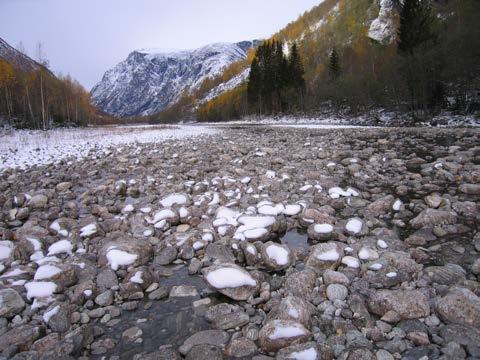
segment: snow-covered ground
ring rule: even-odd
[[[67,159],[71,160],[80,159],[90,156],[95,156],[108,151],[110,148],[137,143],[153,143],[214,134],[220,131],[206,126],[176,126],[172,127],[158,126],[119,126],[115,127],[85,128],[81,129],[59,129],[48,131],[42,131],[20,130],[4,132],[0,132],[0,171],[11,167],[26,168],[33,165],[43,165]]]

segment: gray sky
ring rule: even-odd
[[[41,41],[52,70],[57,73],[69,74],[78,80],[88,89],[101,79],[104,72],[125,58],[133,49],[148,48],[189,49],[215,42],[234,42],[268,37],[322,0],[127,0],[0,0],[0,36],[15,48],[21,40],[29,56],[36,58],[36,44]]]

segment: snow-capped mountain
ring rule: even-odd
[[[9,63],[13,66],[19,69],[26,71],[30,71],[35,70],[42,66],[38,63],[26,55],[12,47],[7,42],[0,38],[0,59],[5,61]]]
[[[213,77],[220,74],[231,63],[245,58],[248,50],[257,43],[251,40],[237,43],[214,43],[198,49],[173,52],[168,52],[151,49],[138,50],[131,53],[127,58],[112,69],[106,72],[101,82],[92,89],[91,93],[94,104],[107,113],[118,116],[150,115],[159,112],[177,101],[184,91],[196,89],[208,77]]]

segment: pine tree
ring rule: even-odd
[[[260,91],[261,78],[260,77],[258,61],[256,57],[252,60],[248,82],[247,91],[247,95],[248,101],[251,106],[256,106],[258,103],[258,99]]]
[[[294,88],[301,91],[305,91],[304,67],[299,53],[297,44],[294,42],[291,47],[289,59],[288,64],[289,69],[290,81]]]
[[[329,58],[329,69],[332,80],[336,80],[340,77],[341,73],[341,69],[339,56],[335,48],[331,51]]]
[[[432,28],[433,20],[430,2],[429,0],[405,0],[400,14],[400,24],[398,34],[398,49],[400,53],[410,54],[421,45],[435,38]]]

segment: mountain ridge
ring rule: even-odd
[[[147,116],[158,112],[178,101],[184,93],[197,89],[206,78],[213,77],[221,73],[229,64],[245,58],[248,50],[256,44],[256,40],[233,43],[215,43],[206,45],[197,49],[168,52],[160,52],[156,49],[142,49],[132,51],[127,58],[105,73],[101,81],[93,87],[91,93],[94,104],[107,113],[122,117],[142,115]]]

